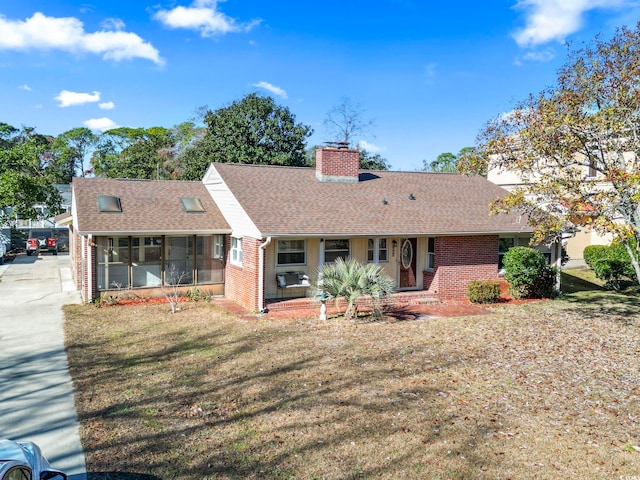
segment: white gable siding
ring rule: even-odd
[[[213,164],[211,164],[203,179],[203,183],[224,217],[231,227],[233,236],[241,237],[246,236],[258,239],[264,238],[262,234],[246,212],[223,180]]]

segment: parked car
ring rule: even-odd
[[[26,251],[27,255],[31,255],[34,253],[38,254],[40,252],[48,252],[56,256],[58,251],[57,246],[57,240],[52,229],[30,229],[26,243]]]
[[[60,471],[51,469],[48,461],[42,453],[40,449],[35,443],[26,441],[14,441],[3,438],[0,442],[0,480],[67,480],[67,475]]]

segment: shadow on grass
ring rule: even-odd
[[[153,475],[136,473],[124,472],[87,472],[87,480],[162,480],[158,477]]]

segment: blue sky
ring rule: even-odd
[[[607,38],[621,25],[633,27],[640,18],[640,0],[516,0],[437,2],[422,0],[291,2],[267,2],[263,0],[131,0],[125,1],[24,0],[0,3],[0,122],[35,127],[38,132],[55,135],[82,125],[99,131],[111,127],[170,127],[194,117],[197,107],[219,108],[252,92],[268,94],[295,114],[297,120],[315,129],[309,144],[320,144],[329,138],[323,123],[329,110],[346,98],[362,107],[365,118],[374,120],[370,133],[360,139],[369,149],[387,158],[394,170],[415,170],[441,153],[472,145],[477,134],[487,120],[511,109],[515,102],[550,85],[567,52],[565,42],[589,41],[598,33]]]

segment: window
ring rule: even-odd
[[[343,260],[347,260],[349,256],[349,239],[329,239],[324,241],[324,251],[325,263],[334,263],[338,258],[342,258]]]
[[[189,284],[193,283],[194,257],[193,240],[193,236],[181,237],[166,237],[166,254],[164,280],[166,284]]]
[[[98,291],[134,287],[161,287],[163,277],[166,284],[172,285],[178,283],[182,285],[223,283],[225,266],[224,246],[226,235],[187,235],[189,236],[169,237],[156,236],[148,237],[96,237],[98,266],[97,277]]]
[[[224,250],[223,245],[224,239],[224,235],[215,235],[211,236],[196,236],[196,257],[197,279],[197,284],[210,283],[224,283],[224,258],[223,254]]]
[[[122,209],[120,199],[119,197],[111,196],[98,196],[98,204],[99,212],[104,213],[121,213]]]
[[[181,198],[180,200],[184,209],[188,213],[204,213],[205,210],[199,198]]]
[[[427,248],[426,269],[432,272],[435,268],[435,237],[428,237],[427,242]]]
[[[368,241],[368,262],[376,263],[388,261],[388,257],[387,238],[369,238]]]
[[[130,284],[129,279],[129,263],[130,258],[129,245],[129,237],[98,237],[97,242],[98,277],[97,280],[99,290],[106,290],[116,288],[128,288]]]
[[[306,244],[305,240],[278,240],[277,245],[277,265],[301,265],[306,264]]]
[[[503,268],[503,258],[505,253],[511,248],[515,245],[515,238],[511,237],[512,238],[499,238],[499,252],[498,269],[500,272]]]
[[[162,268],[161,263],[162,239],[158,236],[154,237],[133,237],[131,240],[132,278],[132,287],[158,286],[161,284],[161,272]]]
[[[231,263],[235,265],[242,266],[243,259],[242,242],[242,238],[232,237],[231,240],[231,260],[230,258]]]

